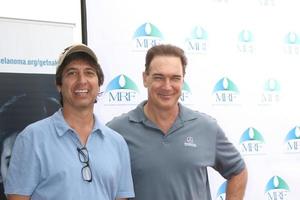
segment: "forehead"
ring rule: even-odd
[[[170,74],[176,74],[183,75],[183,67],[180,58],[175,56],[155,56],[152,60],[149,67],[149,73],[154,74],[152,73]]]
[[[85,69],[94,70],[96,71],[95,65],[94,67],[90,62],[86,61],[88,60],[80,59],[75,59],[73,60],[65,66],[65,67],[63,71],[64,71],[72,69]]]

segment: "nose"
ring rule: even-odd
[[[78,75],[78,82],[82,83],[86,83],[87,82],[87,78],[83,72],[80,72]]]
[[[163,84],[163,88],[168,89],[172,87],[172,84],[170,78],[165,78]]]

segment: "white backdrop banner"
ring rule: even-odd
[[[0,18],[0,34],[2,38],[0,48],[0,72],[15,73],[32,73],[55,74],[58,56],[64,48],[73,43],[74,39],[74,24],[67,23],[49,22],[33,20],[6,18]]]
[[[189,61],[185,80],[185,84],[180,101],[184,104],[192,108],[209,114],[216,118],[227,134],[229,138],[240,151],[248,165],[249,177],[245,200],[299,200],[300,172],[300,119],[299,108],[300,96],[297,91],[299,86],[300,30],[298,19],[300,19],[300,2],[295,0],[246,0],[242,1],[230,0],[189,0],[185,1],[157,0],[149,1],[133,0],[129,1],[115,0],[106,1],[88,0],[87,4],[88,22],[88,43],[97,53],[105,74],[105,82],[102,88],[102,95],[96,106],[96,112],[105,122],[111,120],[115,116],[134,108],[141,100],[146,99],[146,91],[142,83],[142,73],[144,69],[144,60],[147,49],[161,43],[171,43],[179,46],[185,50]],[[221,200],[225,198],[226,181],[214,171],[210,169],[210,181],[213,199]]]

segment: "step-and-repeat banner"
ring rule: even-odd
[[[185,1],[157,0],[148,1],[134,0],[129,1],[117,0],[104,1],[91,0],[87,2],[88,24],[88,43],[97,53],[105,74],[105,82],[102,88],[102,94],[96,106],[96,114],[106,122],[122,112],[126,112],[135,107],[141,100],[146,99],[146,91],[142,83],[142,73],[144,69],[144,60],[146,51],[155,44],[168,43],[177,45],[184,49],[189,60],[184,86],[180,100],[184,104],[192,108],[209,114],[216,118],[227,134],[229,138],[242,154],[247,164],[249,172],[249,178],[245,200],[298,200],[300,196],[299,190],[300,180],[300,113],[299,77],[300,57],[300,28],[299,24],[300,14],[300,2],[295,0],[189,0]],[[225,199],[226,180],[210,169],[210,181],[213,199]]]

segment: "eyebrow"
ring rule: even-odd
[[[67,68],[63,71],[67,72],[73,70],[80,70],[75,67],[70,67],[68,68]],[[86,71],[87,70],[91,70],[96,72],[97,70],[93,67],[91,66],[84,69]]]
[[[76,70],[76,68],[72,67],[68,68],[65,68],[63,71],[63,73],[65,73],[69,71]]]
[[[164,76],[164,75],[159,73],[155,73],[150,76]]]
[[[164,76],[164,77],[166,76],[160,73],[155,73],[150,76]],[[171,77],[184,77],[182,75],[174,74],[176,75],[171,75]]]

